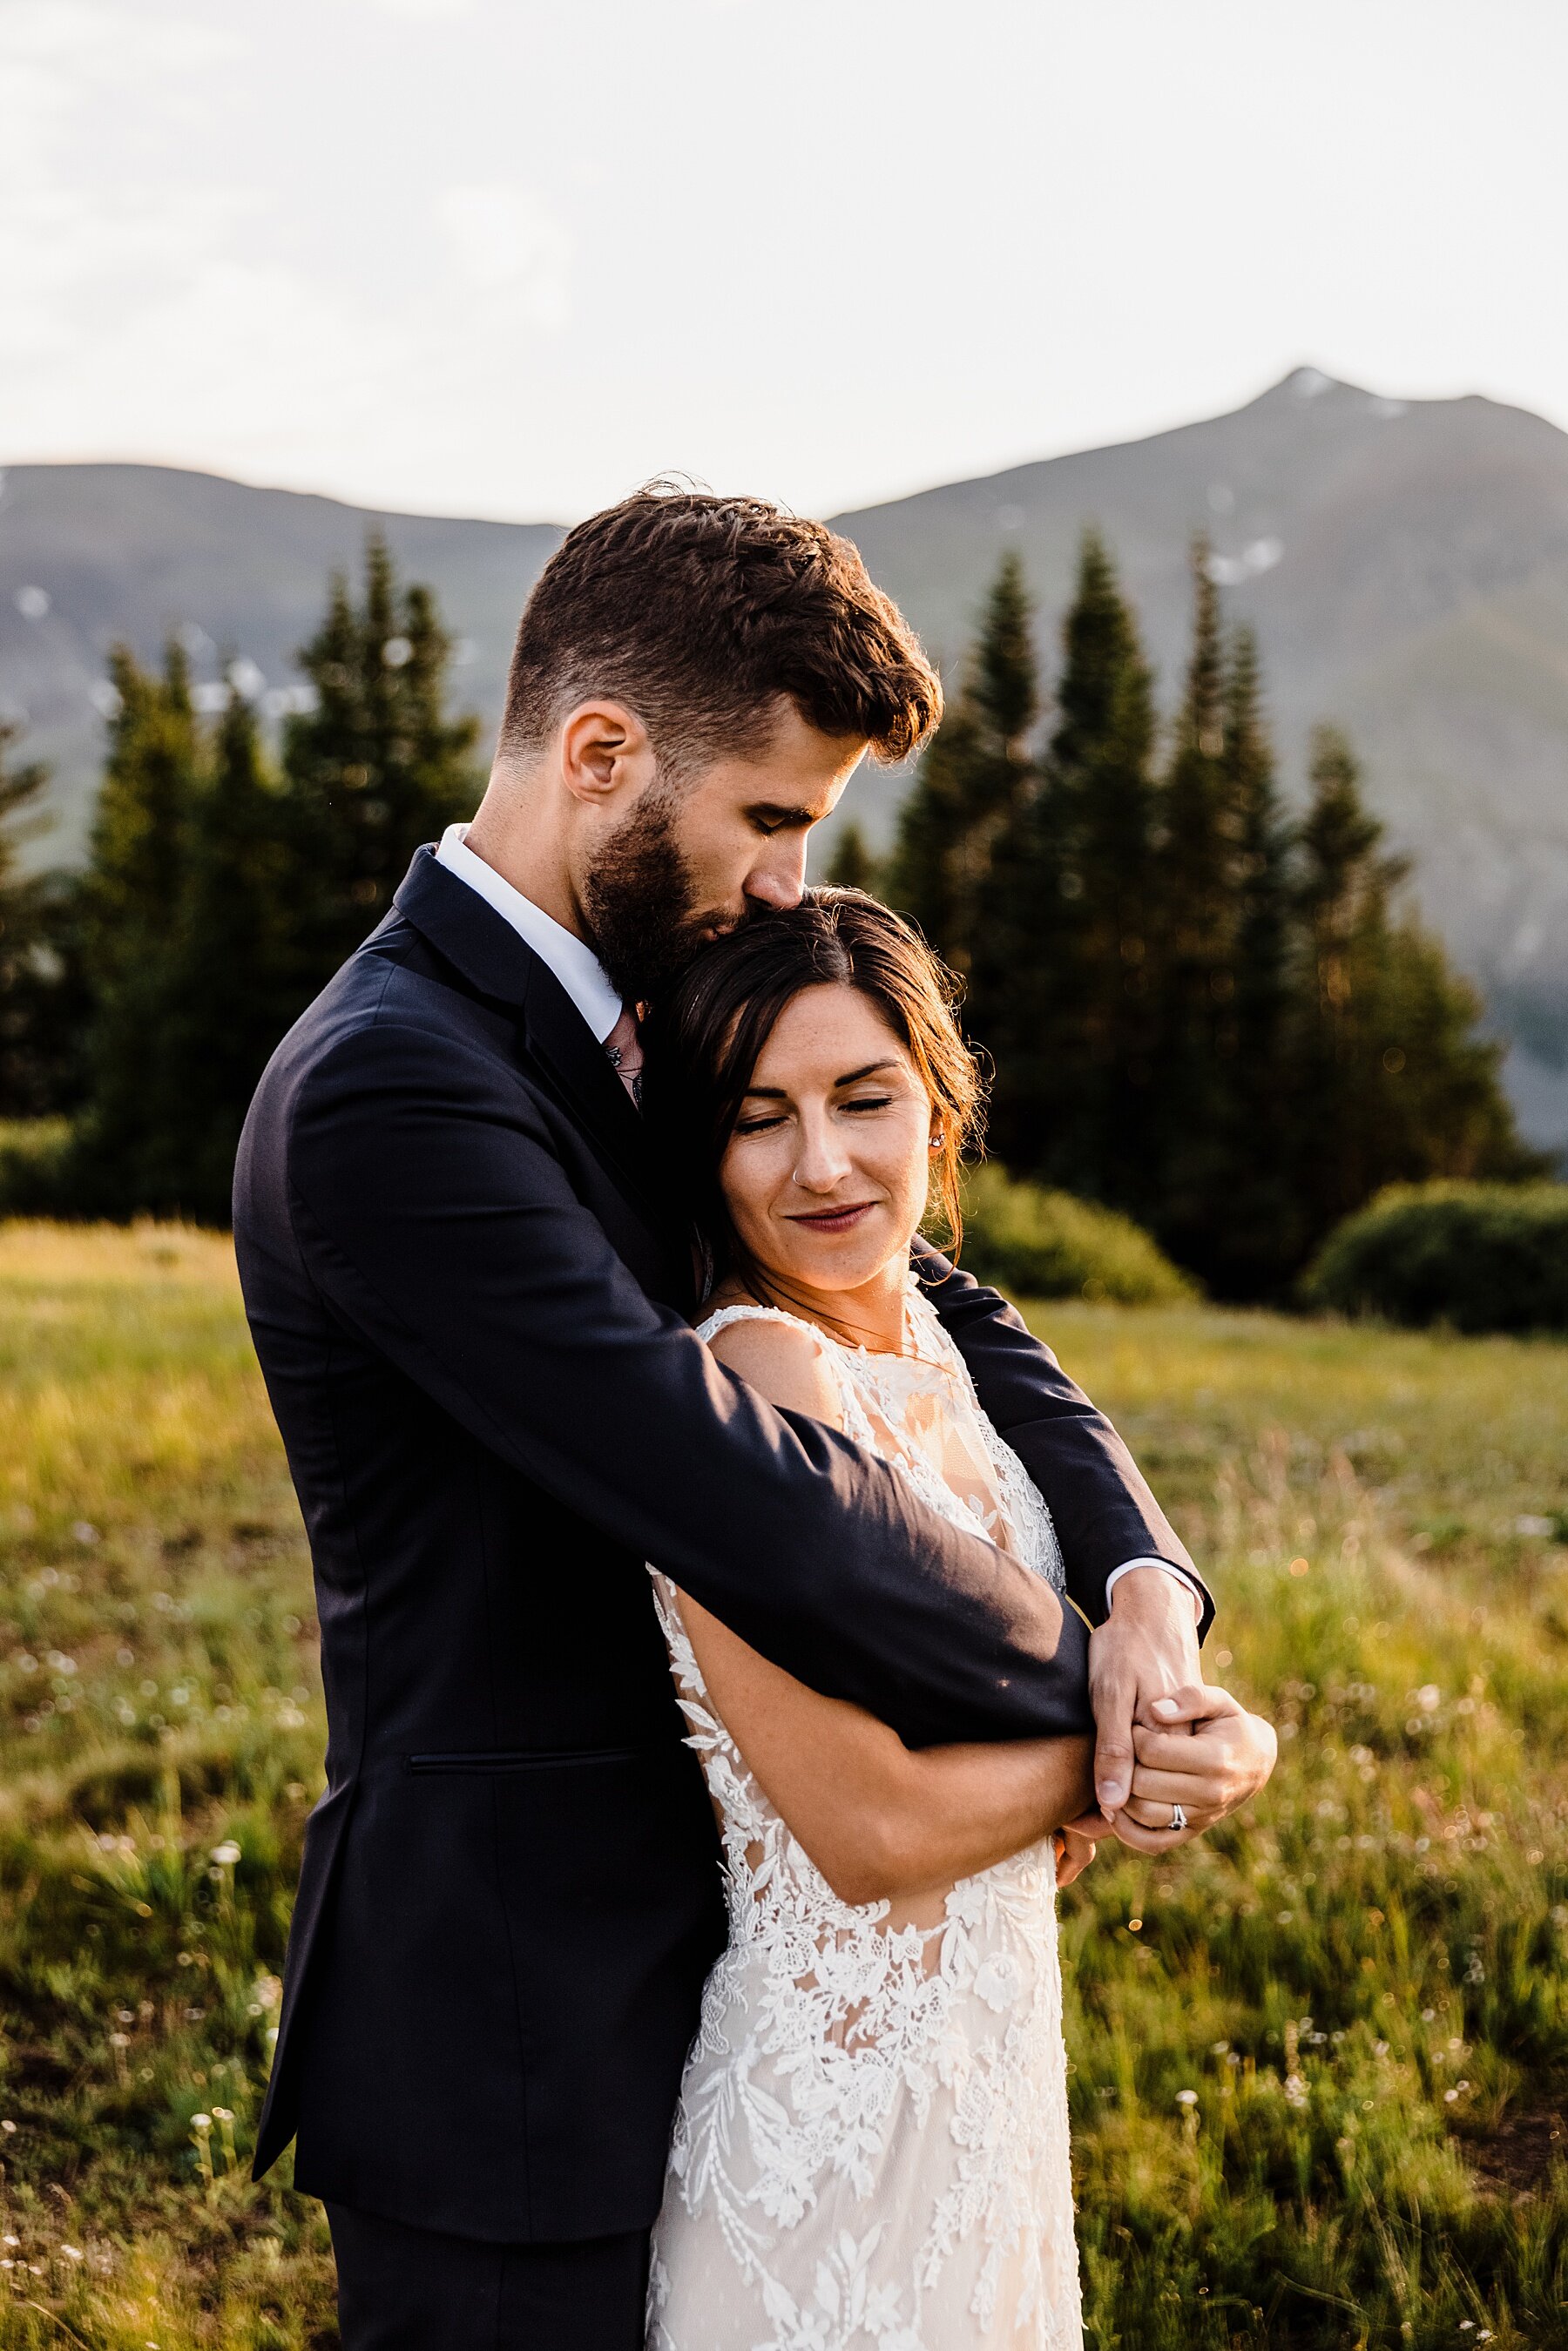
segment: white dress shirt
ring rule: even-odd
[[[466,845],[466,824],[448,825],[435,852],[437,862],[482,896],[546,963],[579,1010],[597,1042],[605,1043],[622,1015],[622,1002],[591,948],[523,894]],[[1139,1558],[1123,1563],[1106,1578],[1107,1602],[1120,1579],[1138,1568],[1157,1567],[1176,1578],[1189,1591],[1201,1615],[1201,1597],[1190,1576],[1174,1563],[1153,1558]]]
[[[491,905],[543,960],[575,1004],[597,1042],[604,1044],[620,1019],[623,1001],[612,985],[592,949],[533,903],[466,845],[467,824],[448,825],[435,852],[437,862],[466,883]]]

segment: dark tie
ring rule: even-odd
[[[624,1005],[615,1026],[605,1041],[604,1050],[634,1105],[639,1106],[643,1054],[634,1008]]]

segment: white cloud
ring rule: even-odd
[[[232,465],[252,452],[256,465],[308,415],[355,433],[375,423],[390,373],[410,364],[409,340],[290,260],[246,252],[273,207],[263,190],[206,180],[187,135],[246,45],[142,0],[117,8],[89,0],[0,0],[0,346],[6,443],[42,455],[81,450]]]
[[[115,6],[103,0],[8,0],[0,17],[0,53],[9,59],[62,62],[73,76],[114,84],[127,62],[141,60],[161,71],[234,58],[246,49],[243,36],[190,15],[155,6]]]
[[[16,0],[0,11],[0,354],[15,366],[72,360],[137,306],[167,293],[217,248],[232,222],[249,206],[242,192],[118,173],[94,177],[101,152],[93,112],[99,100],[138,111],[144,87],[177,101],[183,81],[233,60],[239,47],[231,37],[164,13],[110,9],[93,0]]]
[[[1478,388],[1568,417],[1568,344],[1549,302],[1563,177],[1553,97],[1568,78],[1568,10],[1514,0],[1478,47],[1461,0],[1324,0],[1305,49],[1283,13],[1237,0],[1113,0],[1106,9],[943,8],[937,0],[803,0],[782,11],[748,0],[594,0],[556,8],[481,0],[0,0],[0,458],[150,455],[394,503],[523,514],[579,512],[663,466],[829,508],[1175,422],[1242,399],[1310,353],[1335,375],[1413,394]],[[1184,261],[1221,219],[1249,300],[1199,318],[1185,296]],[[1191,121],[1266,116],[1271,152],[1238,208],[1234,141],[1192,141]],[[1116,81],[1128,169],[1097,181],[1095,91]],[[1245,528],[1218,522],[1225,559],[1247,563]],[[576,337],[591,283],[608,330]],[[747,174],[750,148],[788,167]]]
[[[214,189],[125,187],[112,205],[100,203],[86,191],[46,186],[12,197],[0,219],[0,277],[6,298],[0,308],[0,352],[16,363],[64,359],[89,348],[96,353],[131,315],[155,307],[193,278],[220,248],[232,221],[247,207],[232,193]]]
[[[3,0],[0,9],[0,116],[6,131],[0,148],[0,186],[23,186],[50,168],[61,174],[82,160],[70,152],[71,120],[88,98],[104,93],[123,104],[146,85],[172,97],[182,81],[242,58],[247,47],[240,34],[157,8],[112,7],[100,0]]]
[[[259,144],[227,175],[222,133],[235,68],[232,40],[209,40],[159,0],[0,0],[0,379],[5,452],[26,456],[116,455],[180,463],[270,479],[318,480],[321,449],[352,447],[369,476],[393,480],[407,451],[410,414],[466,418],[466,438],[490,426],[497,370],[513,387],[567,315],[572,245],[565,227],[530,188],[504,179],[425,187],[394,233],[391,251],[425,250],[414,272],[385,266],[384,214],[375,220],[376,248],[351,240],[339,249],[289,234],[292,172],[267,179],[270,152]],[[392,0],[398,12],[450,13],[446,0]],[[491,364],[476,378],[471,354],[481,342]]]
[[[507,294],[507,312],[542,329],[559,328],[566,319],[571,248],[570,235],[531,191],[511,182],[451,186],[436,200],[436,218],[450,239],[459,272],[469,285],[483,291]]]
[[[361,0],[361,4],[401,19],[418,22],[448,20],[474,14],[475,0]]]
[[[22,444],[92,447],[102,436],[103,383],[114,384],[115,443],[126,452],[195,464],[266,463],[307,419],[341,434],[374,430],[384,404],[386,384],[402,380],[412,361],[408,337],[398,329],[358,314],[326,289],[279,266],[256,266],[214,252],[176,280],[113,318],[80,322],[75,329],[91,365],[68,371],[56,365],[13,381],[7,403],[11,432]]]

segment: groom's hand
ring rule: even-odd
[[[1235,1698],[1222,1689],[1199,1687],[1176,1698],[1155,1701],[1153,1726],[1138,1725],[1134,1734],[1137,1758],[1131,1797],[1117,1817],[1114,1833],[1120,1841],[1145,1854],[1163,1854],[1209,1828],[1252,1797],[1269,1779],[1277,1759],[1277,1736],[1269,1722],[1247,1711]],[[1179,1805],[1187,1824],[1181,1832],[1171,1827],[1174,1808]]]
[[[1121,1577],[1113,1592],[1108,1620],[1092,1633],[1089,1646],[1089,1684],[1096,1727],[1094,1772],[1096,1798],[1102,1813],[1113,1819],[1129,1798],[1134,1764],[1134,1725],[1155,1721],[1152,1703],[1202,1683],[1193,1593],[1179,1579],[1156,1567],[1139,1567]]]

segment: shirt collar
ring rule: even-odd
[[[523,894],[466,845],[467,824],[448,825],[434,853],[438,862],[476,892],[545,962],[571,999],[598,1043],[606,1042],[621,1017],[622,1002],[591,948]]]

